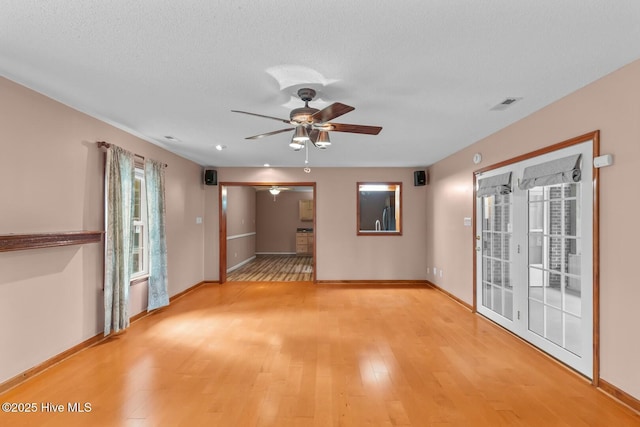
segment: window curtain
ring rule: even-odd
[[[511,181],[512,172],[508,172],[503,174],[492,176],[478,180],[478,188],[476,192],[477,197],[508,194],[512,192]]]
[[[164,164],[158,162],[148,158],[145,162],[145,181],[147,202],[148,220],[149,252],[148,306],[147,311],[169,305],[167,267],[167,256],[165,226],[165,181]]]
[[[520,190],[527,190],[537,186],[543,186],[567,183],[579,182],[581,179],[581,171],[580,166],[581,154],[574,155],[554,160],[525,168],[522,179],[519,183]]]
[[[133,237],[132,219],[133,215],[133,190],[135,170],[134,158],[133,154],[119,147],[112,145],[107,151],[105,178],[105,227],[106,231],[105,240],[105,257],[104,298],[105,312],[104,335],[123,330],[129,326],[128,303],[129,297],[130,273],[132,261],[131,248]]]

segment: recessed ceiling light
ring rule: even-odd
[[[225,145],[221,145],[219,144],[215,146],[216,150],[221,151],[227,148],[227,146]]]
[[[270,167],[270,164],[269,163],[265,163],[264,166],[265,167]]]

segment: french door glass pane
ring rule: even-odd
[[[545,290],[544,295],[545,295],[544,302],[548,305],[555,306],[553,307],[561,308],[562,304],[562,292],[560,280],[561,280],[561,276],[556,274],[551,273],[548,275],[549,279],[549,284],[543,289]]]
[[[483,284],[482,305],[500,315],[509,319],[513,319],[513,298],[511,284],[510,252],[511,244],[511,195],[494,195],[484,197],[482,201],[481,223],[483,227],[481,231],[482,241],[482,270]]]
[[[581,318],[573,316],[569,314],[565,314],[566,342],[565,348],[576,355],[580,355],[580,349],[582,344],[581,339]]]
[[[502,254],[502,243],[501,241],[502,237],[500,233],[492,233],[491,256],[495,258],[501,258]]]
[[[482,302],[483,306],[484,306],[488,308],[492,308],[491,293],[491,285],[487,283],[483,283],[483,297]]]
[[[542,302],[543,294],[544,278],[545,272],[541,268],[537,267],[529,267],[529,294],[531,298],[535,298]]]
[[[545,337],[559,346],[563,346],[563,334],[562,315],[562,311],[549,306],[545,307],[546,313],[546,332]]]
[[[493,284],[496,285],[501,286],[502,284],[502,269],[501,267],[502,263],[498,260],[493,260],[492,262],[493,278]]]
[[[544,305],[536,300],[530,299],[529,304],[529,330],[541,336],[544,336]]]
[[[578,196],[578,184],[562,184],[535,188],[528,191],[529,221],[528,243],[529,255],[529,330],[580,356],[581,312],[580,262],[581,256],[581,248],[579,226],[580,222]]]
[[[504,296],[504,316],[510,320],[513,320],[513,293],[511,290],[505,289]]]
[[[502,259],[507,261],[510,260],[511,237],[511,236],[510,232],[502,235],[502,253],[501,255]]]
[[[482,262],[483,264],[483,282],[491,282],[492,280],[491,267],[491,260],[488,258],[483,258]]]
[[[503,285],[505,289],[510,290],[512,289],[511,274],[511,270],[510,263],[508,262],[503,262]]]
[[[577,212],[577,199],[571,200],[564,200],[563,211],[566,215],[566,219],[564,233],[567,236],[577,236],[577,225],[576,216],[572,213]]]
[[[503,314],[502,303],[502,292],[501,288],[497,286],[493,286],[492,289],[492,309],[499,314]]]

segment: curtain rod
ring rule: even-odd
[[[99,149],[105,147],[103,148],[109,149],[111,146],[111,144],[107,142],[103,141],[97,141],[96,143]],[[134,153],[134,156],[138,157],[142,159],[145,159],[145,157],[141,155]],[[163,165],[165,168],[169,166],[168,165],[163,163]]]

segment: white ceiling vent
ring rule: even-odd
[[[510,107],[515,103],[521,100],[523,98],[519,97],[510,97],[505,99],[501,102],[490,109],[492,111],[501,111],[505,110]]]

